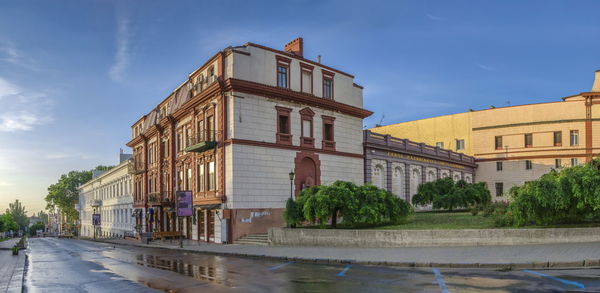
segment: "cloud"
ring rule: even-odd
[[[28,131],[34,129],[34,127],[52,121],[52,118],[48,111],[51,101],[43,92],[26,90],[19,86],[1,77],[0,78],[0,132],[7,132]]]
[[[446,19],[444,18],[430,14],[426,14],[426,17],[430,19],[430,20],[437,21],[442,21]]]
[[[14,184],[4,181],[0,181],[0,187],[8,187],[13,185]]]
[[[488,71],[493,71],[497,70],[493,67],[478,63],[477,66],[482,69]]]
[[[109,76],[112,80],[120,83],[124,82],[124,78],[125,72],[130,63],[130,59],[131,43],[130,22],[128,17],[124,16],[120,16],[117,18],[116,47],[115,62],[109,70]]]
[[[0,61],[8,63],[28,69],[34,71],[40,71],[35,61],[31,58],[27,56],[22,52],[14,45],[8,42],[0,42]]]

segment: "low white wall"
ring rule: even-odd
[[[492,229],[470,230],[355,230],[270,228],[269,233],[269,244],[274,245],[307,246],[370,247],[420,247],[443,246],[472,246],[495,245],[512,245],[535,244],[594,242],[600,241],[600,228],[559,228],[537,229]]]

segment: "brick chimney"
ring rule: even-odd
[[[594,83],[592,88],[592,92],[600,92],[600,70],[597,70],[595,73],[595,78]]]
[[[303,57],[303,40],[301,37],[297,38],[285,45],[284,50],[285,51],[289,53],[291,53],[300,57]]]

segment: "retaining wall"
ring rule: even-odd
[[[496,229],[464,230],[352,230],[271,228],[269,232],[269,244],[274,245],[307,246],[369,247],[389,248],[394,247],[421,247],[444,246],[468,246],[501,245],[545,244],[556,243],[600,242],[600,228],[558,228],[536,229]]]

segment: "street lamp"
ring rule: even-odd
[[[294,200],[293,199],[293,182],[295,175],[292,169],[290,173],[289,172],[290,186],[290,199]]]

